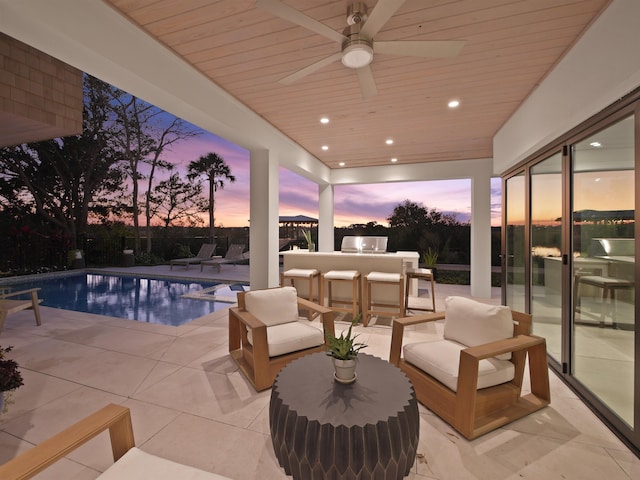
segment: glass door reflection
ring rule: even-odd
[[[505,244],[506,280],[505,290],[506,302],[513,310],[525,312],[525,262],[524,258],[525,248],[525,180],[524,171],[506,180],[506,240]]]
[[[546,338],[548,353],[560,363],[562,348],[562,259],[561,255],[562,237],[562,154],[558,153],[532,167],[530,171],[531,193],[531,312],[533,316],[533,333]]]
[[[634,425],[634,344],[635,310],[634,284],[635,247],[634,232],[635,218],[634,117],[629,117],[572,146],[573,161],[572,230],[573,252],[573,331],[572,374],[597,396],[629,426]]]

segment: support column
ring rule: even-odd
[[[326,252],[330,252],[334,251],[334,234],[335,230],[334,225],[334,189],[333,185],[327,184],[325,185],[319,185],[319,212],[318,235],[318,251]]]
[[[250,281],[250,289],[257,289],[279,286],[279,256],[278,251],[279,223],[278,219],[279,197],[279,162],[269,156],[269,150],[250,150]]]
[[[491,170],[490,165],[485,169],[477,169],[471,179],[471,195],[472,199],[471,220],[471,254],[470,279],[471,293],[472,297],[491,298]]]

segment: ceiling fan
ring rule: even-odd
[[[283,78],[279,82],[287,86],[340,59],[346,67],[355,69],[358,76],[363,100],[377,94],[377,89],[370,66],[375,54],[383,54],[422,57],[447,58],[457,56],[464,45],[464,41],[375,41],[374,37],[394,13],[401,7],[405,0],[378,0],[374,8],[368,13],[366,3],[357,1],[350,4],[347,10],[347,26],[342,34],[320,22],[285,4],[280,0],[256,0],[256,7],[266,10],[274,15],[317,33],[341,44],[341,51],[333,54]]]

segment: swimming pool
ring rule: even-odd
[[[41,305],[50,307],[97,314],[150,323],[177,326],[187,323],[194,319],[226,307],[235,300],[235,291],[244,287],[215,283],[172,278],[154,278],[125,275],[86,273],[82,272],[14,282],[9,284],[14,290],[40,287],[39,297],[44,300]]]

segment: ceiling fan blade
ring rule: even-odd
[[[356,69],[360,85],[362,97],[365,100],[373,96],[377,95],[377,89],[370,66],[367,66]]]
[[[406,0],[378,0],[378,1],[373,10],[369,13],[368,18],[361,29],[360,34],[370,39],[374,37],[376,33],[380,30],[389,19],[403,4]]]
[[[341,58],[342,54],[340,51],[325,58],[291,74],[279,80],[279,83],[286,85],[289,85],[306,76]]]
[[[276,16],[319,34],[336,42],[341,43],[346,40],[345,36],[320,22],[285,4],[278,0],[257,0],[255,6],[269,12]]]
[[[374,42],[373,48],[375,54],[385,54],[422,57],[447,58],[457,56],[462,49],[465,43],[464,41],[382,41],[380,42]]]

